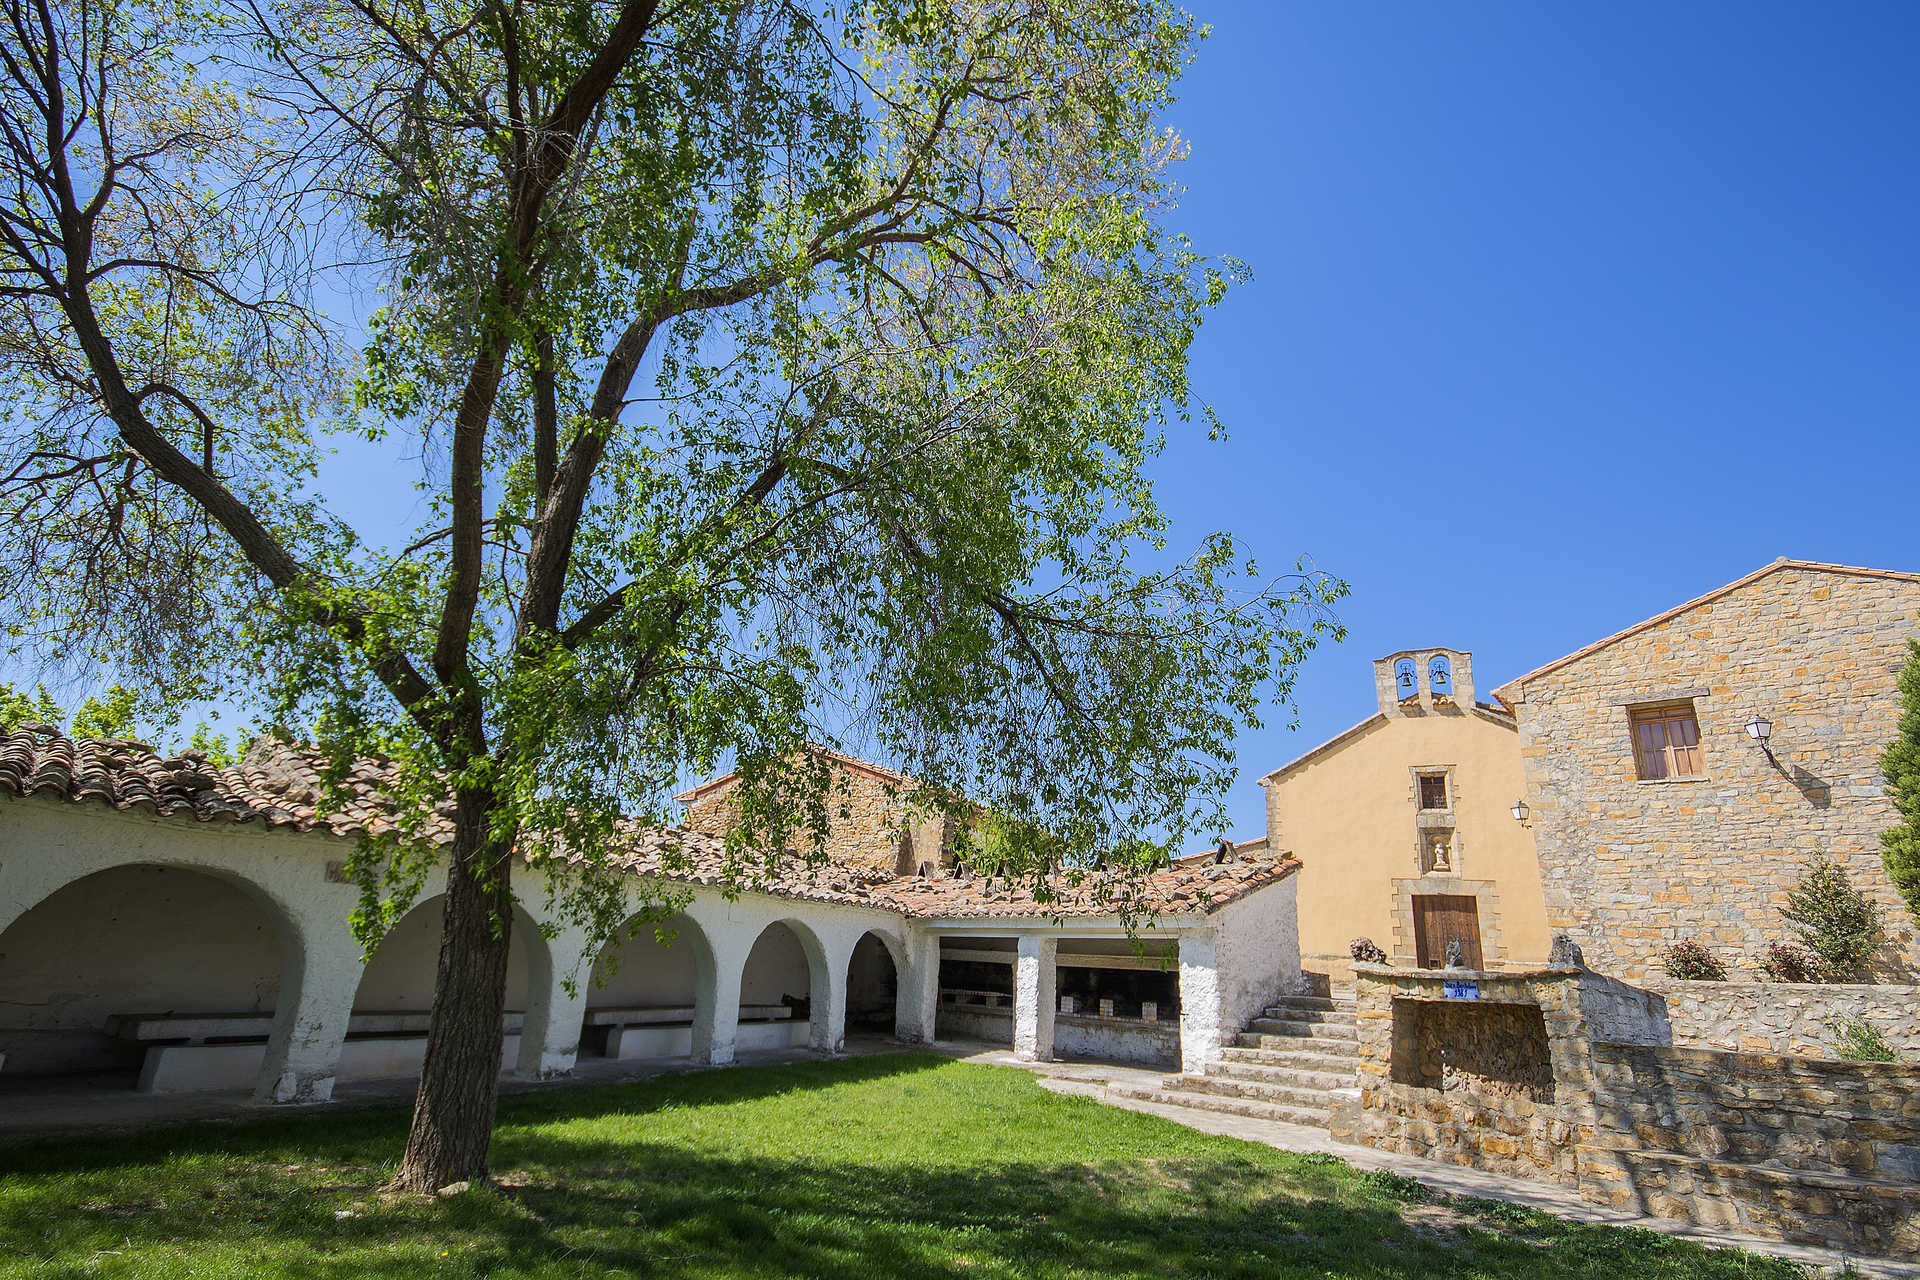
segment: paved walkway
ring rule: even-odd
[[[1783,1258],[1823,1272],[1903,1280],[1920,1277],[1920,1266],[1704,1228],[1674,1220],[1636,1215],[1592,1205],[1568,1188],[1336,1142],[1325,1131],[1287,1123],[1143,1101],[1111,1094],[1106,1085],[1152,1085],[1167,1072],[1098,1064],[1022,1062],[1002,1047],[955,1053],[967,1061],[1022,1068],[1042,1075],[1042,1087],[1066,1095],[1088,1097],[1117,1107],[1159,1116],[1199,1131],[1256,1142],[1287,1151],[1331,1154],[1360,1169],[1388,1171],[1411,1178],[1441,1193],[1496,1200],[1540,1210],[1573,1221],[1637,1227],[1717,1247],[1730,1247]]]

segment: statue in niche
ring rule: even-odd
[[[1461,969],[1466,967],[1464,944],[1460,939],[1452,939],[1447,944],[1445,950],[1445,964],[1448,969]]]
[[[1436,836],[1431,844],[1429,871],[1447,871],[1451,870],[1448,844],[1445,838]]]

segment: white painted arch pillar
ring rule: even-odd
[[[909,1043],[934,1043],[936,1036],[939,990],[940,940],[938,935],[928,930],[910,930],[902,947],[902,961],[897,962],[897,993],[895,1015],[895,1037]]]
[[[570,1075],[575,1067],[591,983],[593,963],[588,932],[577,924],[562,925],[542,946],[530,938],[527,950],[531,971],[528,976],[527,1002],[513,1075],[519,1079],[544,1080]],[[516,916],[515,928],[529,927],[533,923],[529,918]]]
[[[279,1103],[329,1102],[357,990],[364,968],[363,948],[354,937],[344,911],[323,907],[302,912],[289,921],[289,936],[283,940],[282,981],[267,1045],[253,1093],[257,1101]]]
[[[1223,1040],[1221,992],[1218,967],[1218,947],[1213,933],[1196,931],[1180,934],[1178,944],[1181,1013],[1180,1024],[1180,1048],[1183,1073],[1202,1074],[1209,1063],[1218,1059]]]
[[[1051,1061],[1054,1056],[1054,1023],[1057,1004],[1056,983],[1057,939],[1051,935],[1023,934],[1018,937],[1015,965],[1014,1049],[1016,1058],[1026,1061]]]

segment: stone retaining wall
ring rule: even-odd
[[[1592,1139],[1576,1151],[1582,1197],[1602,1205],[1883,1255],[1910,1257],[1920,1248],[1920,1069],[1900,1064],[1852,1063],[1791,1056],[1634,1045],[1595,1044]]]
[[[1362,1093],[1353,1136],[1363,1145],[1577,1187],[1593,1203],[1784,1239],[1894,1257],[1920,1256],[1920,1066],[1856,1063],[1778,1053],[1741,1053],[1661,1044],[1674,1003],[1658,994],[1569,966],[1524,972],[1413,971],[1360,964],[1356,987]],[[1640,1043],[1609,1043],[1602,1035],[1635,1037]],[[1735,999],[1736,984],[1714,984]]]
[[[1696,982],[1651,978],[1643,983],[1644,990],[1663,999],[1673,1045],[1755,1053],[1791,1053],[1823,1058],[1835,1057],[1836,1022],[1848,1018],[1860,1018],[1876,1028],[1892,1049],[1904,1060],[1920,1060],[1920,985],[1848,985]]]

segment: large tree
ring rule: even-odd
[[[1224,533],[1174,556],[1146,474],[1165,429],[1213,426],[1190,396],[1185,358],[1201,317],[1231,279],[1167,228],[1181,143],[1160,120],[1197,30],[1165,0],[5,0],[0,349],[12,385],[3,496],[14,548],[0,569],[14,636],[41,660],[100,662],[168,697],[256,696],[276,723],[305,725],[336,762],[377,751],[398,768],[401,816],[450,812],[443,939],[425,1064],[399,1185],[425,1189],[484,1174],[498,1070],[514,858],[563,852],[584,867],[617,842],[616,815],[661,819],[676,781],[730,760],[743,773],[740,874],[831,818],[826,779],[800,745],[860,733],[922,781],[926,803],[980,802],[1001,816],[993,857],[1022,871],[1145,868],[1218,818],[1236,729],[1280,701],[1341,587],[1313,572],[1264,579]],[[358,437],[355,449],[422,458],[424,523],[365,536],[333,516],[313,480],[329,439]],[[435,852],[410,819],[397,839],[363,853],[371,908],[419,890]],[[605,928],[608,897],[586,875],[570,907]]]

